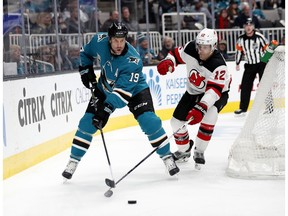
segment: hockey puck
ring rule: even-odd
[[[128,204],[136,204],[138,202],[135,200],[128,200]]]

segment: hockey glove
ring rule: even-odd
[[[101,130],[103,128],[104,128],[108,120],[110,115],[113,111],[112,107],[108,104],[98,103],[97,105],[97,109],[93,118],[93,125],[97,128]]]
[[[173,64],[172,60],[166,59],[167,60],[163,60],[157,65],[157,69],[159,73],[159,74],[164,75],[166,75],[168,71],[172,73],[172,71],[173,73],[175,69],[174,66],[174,62]]]
[[[86,67],[79,66],[79,70],[81,77],[82,82],[86,88],[90,88],[90,83],[94,84],[95,82],[96,84],[96,76],[94,72],[93,66],[91,65],[89,66],[84,66]]]
[[[196,104],[192,109],[193,110],[190,110],[186,118],[187,121],[192,118],[192,120],[188,123],[191,125],[197,124],[197,123],[201,122],[203,118],[207,111],[207,105],[206,105],[203,103],[200,102]]]

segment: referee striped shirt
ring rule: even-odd
[[[239,37],[236,44],[236,56],[235,54],[236,65],[239,65],[243,55],[245,55],[248,64],[255,64],[260,62],[260,59],[264,52],[264,51],[268,45],[268,41],[261,33],[254,31],[254,34],[250,37],[248,37],[245,33],[239,36]]]

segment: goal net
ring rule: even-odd
[[[285,174],[285,59],[285,46],[278,46],[273,55],[267,64],[253,103],[251,110],[247,117],[244,125],[240,133],[236,139],[230,150],[228,165],[226,172],[228,176],[239,178],[265,179],[278,178],[284,178]]]

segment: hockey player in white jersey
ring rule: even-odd
[[[183,47],[177,47],[168,54],[166,58],[159,63],[157,67],[158,72],[162,75],[166,75],[168,71],[173,73],[177,64],[186,64],[187,82],[186,87],[186,91],[175,109],[171,121],[172,130],[175,131],[188,120],[190,125],[195,125],[200,123],[198,132],[195,141],[194,156],[195,166],[198,170],[205,162],[204,153],[212,136],[214,128],[218,118],[218,114],[223,108],[227,104],[229,88],[231,80],[224,58],[216,48],[218,39],[217,34],[215,30],[205,28],[197,35],[196,40],[190,41]],[[187,161],[191,154],[191,150],[194,143],[193,140],[189,140],[189,135],[187,127],[185,127],[174,135],[178,150],[173,154],[175,161]]]

